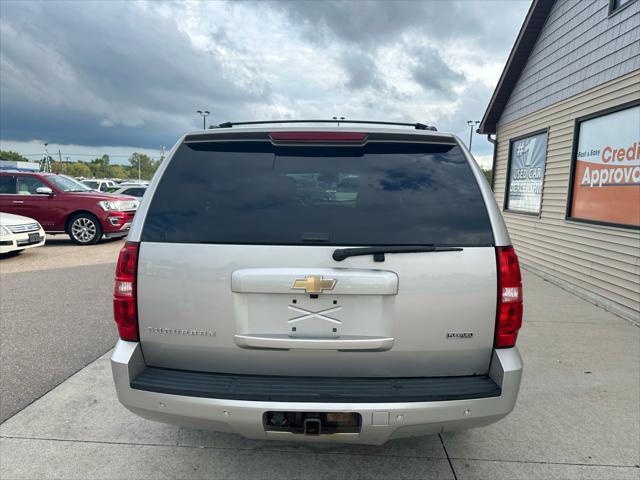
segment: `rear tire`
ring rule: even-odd
[[[80,245],[90,245],[98,243],[102,237],[102,227],[98,219],[93,215],[89,213],[78,213],[69,220],[67,232],[73,242]]]

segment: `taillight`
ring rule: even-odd
[[[133,341],[138,341],[139,337],[138,332],[137,306],[136,295],[136,283],[138,252],[138,243],[130,242],[126,242],[120,251],[115,274],[115,285],[113,301],[114,319],[117,325],[119,335],[122,340]]]
[[[512,246],[496,248],[498,280],[498,293],[496,319],[496,325],[494,345],[497,348],[513,347],[516,342],[518,332],[522,324],[523,308],[523,303],[521,277],[518,259]]]

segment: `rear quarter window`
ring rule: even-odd
[[[16,194],[16,179],[14,176],[6,175],[2,175],[0,178],[0,194]]]
[[[369,143],[363,147],[277,147],[268,142],[206,142],[181,145],[165,170],[152,199],[143,228],[142,240],[152,242],[294,245],[308,244],[369,246],[384,245],[436,245],[485,246],[493,244],[492,229],[481,193],[469,164],[460,148],[453,144]]]

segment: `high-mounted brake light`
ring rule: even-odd
[[[523,307],[521,276],[518,259],[512,246],[506,247],[496,247],[498,282],[498,292],[494,346],[498,348],[507,348],[515,345],[519,329],[522,325]]]
[[[115,284],[113,300],[114,319],[117,325],[119,335],[122,340],[133,341],[138,341],[139,337],[138,330],[136,281],[137,271],[138,252],[139,244],[132,242],[126,242],[120,251],[117,263],[115,277]]]
[[[270,133],[270,138],[274,141],[312,142],[349,142],[360,143],[367,139],[367,134],[360,132],[330,132],[296,131],[291,131],[289,132],[274,132]]]

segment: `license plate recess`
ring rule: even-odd
[[[269,411],[264,413],[263,418],[264,427],[266,431],[281,432],[287,432],[295,434],[308,435],[314,436],[321,435],[347,433],[360,433],[362,424],[362,418],[359,413],[349,412],[293,412]]]

